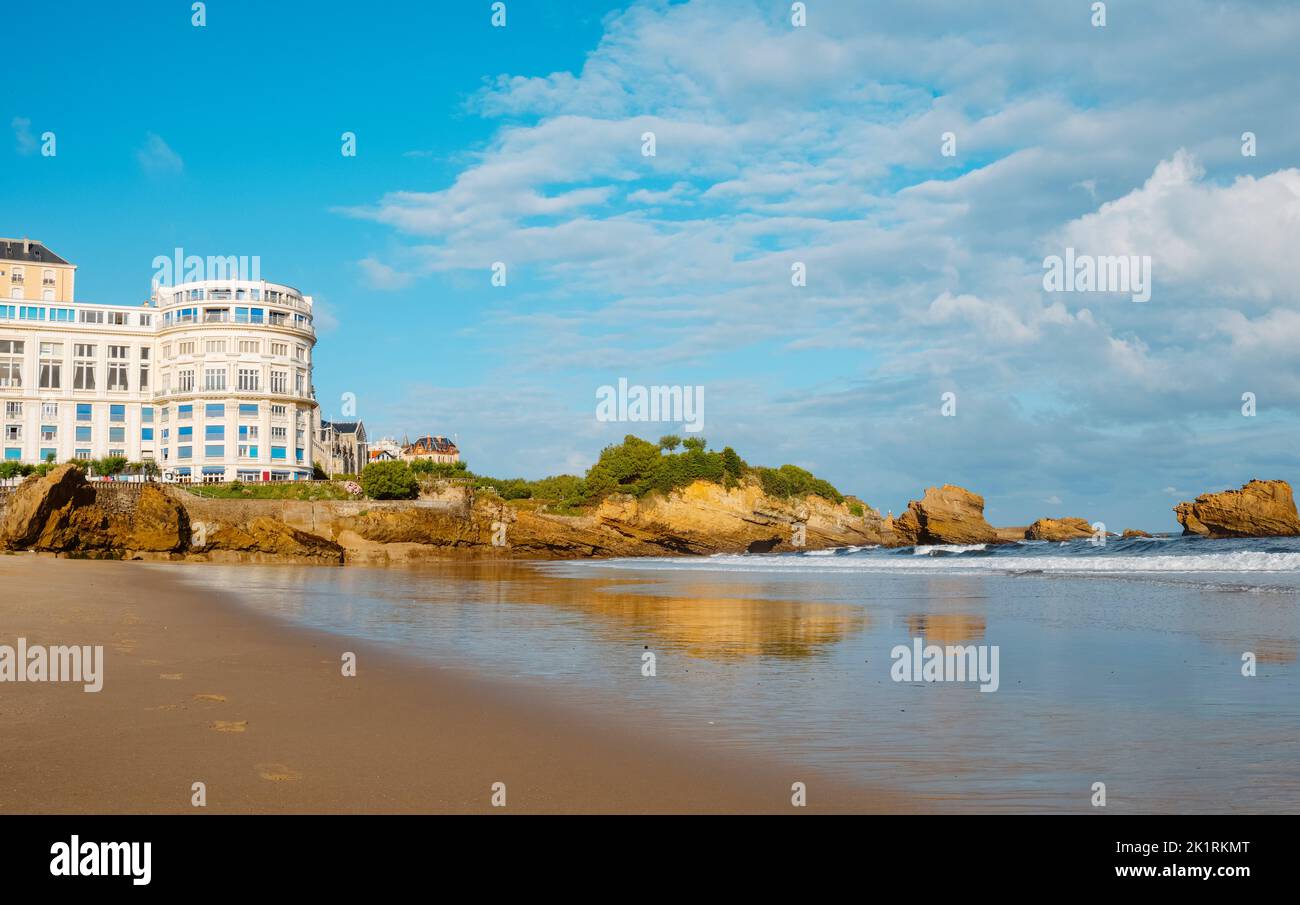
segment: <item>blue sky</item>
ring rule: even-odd
[[[654,438],[674,425],[598,423],[595,389],[618,382],[704,386],[706,437],[758,463],[808,466],[882,509],[900,510],[927,485],[953,481],[985,494],[995,524],[1072,514],[1122,527],[1172,528],[1172,503],[1256,477],[1298,479],[1294,447],[1299,398],[1300,135],[1294,110],[1300,10],[1285,2],[1111,2],[1099,29],[1086,2],[807,2],[807,27],[792,27],[789,3],[748,0],[624,3],[507,1],[507,27],[492,28],[490,2],[383,4],[361,16],[354,5],[209,2],[205,28],[192,27],[189,3],[69,4],[57,57],[39,42],[18,42],[7,55],[0,235],[38,237],[78,264],[78,294],[86,301],[133,303],[147,296],[153,257],[172,252],[261,255],[263,275],[315,295],[319,307],[316,385],[327,418],[351,391],[372,434],[455,433],[475,470],[507,476],[580,471],[626,431]],[[1146,305],[1116,294],[1043,292],[1042,260],[1069,245],[1085,253],[1150,256],[1156,292]],[[6,11],[13,32],[48,28],[49,13],[31,5]],[[32,144],[46,130],[57,134],[57,157],[42,157]],[[508,265],[507,286],[490,286],[492,261]],[[342,132],[357,134],[357,157],[340,155]],[[1257,394],[1258,416],[1241,416],[1242,393]],[[794,261],[807,265],[807,286],[789,285]],[[956,393],[957,416],[940,415],[942,393]],[[956,134],[957,156],[940,154],[941,133]],[[1257,134],[1257,155],[1241,155],[1242,132]],[[656,156],[641,155],[643,132],[656,133]]]

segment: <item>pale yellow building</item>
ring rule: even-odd
[[[0,238],[0,299],[65,303],[73,301],[76,266],[58,256],[37,240]]]

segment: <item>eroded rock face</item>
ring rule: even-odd
[[[196,552],[211,553],[215,551],[321,561],[342,564],[345,550],[338,544],[325,538],[295,529],[273,518],[261,516],[243,525],[223,524],[206,533],[203,546],[195,548]]]
[[[1140,529],[1125,529],[1122,535],[1122,538],[1150,538],[1154,536]]]
[[[507,505],[485,494],[477,498],[465,513],[416,508],[375,510],[333,520],[333,537],[345,547],[350,561],[395,561],[438,555],[550,558],[763,552],[775,552],[882,543],[881,518],[872,508],[853,501],[860,511],[813,496],[783,501],[767,496],[755,480],[729,488],[702,480],[664,495],[653,494],[640,499],[624,495],[610,496],[592,511],[577,515],[562,515],[533,504]]]
[[[1192,502],[1181,502],[1173,509],[1186,534],[1195,534],[1213,537],[1263,537],[1300,535],[1300,522],[1290,486],[1285,480],[1252,480],[1239,489],[1201,495]]]
[[[1059,520],[1047,518],[1039,519],[1029,526],[1024,535],[1026,540],[1039,540],[1059,542],[1090,538],[1093,534],[1093,530],[1089,522],[1081,518],[1068,517]]]
[[[52,517],[73,502],[79,488],[85,486],[84,475],[71,464],[52,469],[45,477],[30,477],[14,491],[0,521],[0,549],[24,549],[36,545]]]
[[[957,485],[945,485],[940,488],[927,488],[922,499],[909,502],[907,511],[893,521],[892,527],[898,543],[908,545],[958,544],[964,545],[1008,542],[983,518],[984,498]]]

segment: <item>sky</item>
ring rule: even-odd
[[[349,392],[370,435],[454,434],[472,470],[503,477],[580,472],[627,432],[654,439],[683,425],[597,420],[598,389],[619,383],[703,388],[703,436],[759,465],[800,464],[880,509],[899,512],[928,486],[954,482],[984,495],[995,525],[1072,515],[1122,528],[1174,529],[1173,504],[1258,477],[1299,481],[1300,288],[1300,5],[1280,0],[1111,0],[1100,27],[1091,0],[806,0],[804,25],[777,0],[505,2],[505,26],[493,26],[492,2],[277,4],[212,0],[199,27],[189,2],[148,2],[9,6],[10,34],[58,33],[58,41],[12,41],[3,60],[0,235],[36,237],[76,264],[79,301],[136,304],[148,296],[156,255],[260,255],[262,276],[314,295],[317,307],[316,385],[324,418],[339,417]],[[1070,247],[1080,256],[1133,256],[1150,261],[1150,301],[1122,292],[1046,291],[1043,262]],[[44,133],[55,133],[55,155],[41,153]],[[355,134],[355,157],[343,154],[343,133]]]

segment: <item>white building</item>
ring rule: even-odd
[[[4,459],[33,463],[121,455],[132,461],[155,461],[167,475],[179,481],[290,480],[310,478],[319,411],[312,385],[312,357],[315,341],[311,299],[289,286],[258,280],[210,280],[158,287],[150,301],[139,307],[89,304],[72,300],[72,266],[36,242],[0,239],[0,448]],[[34,284],[41,272],[40,296]]]

